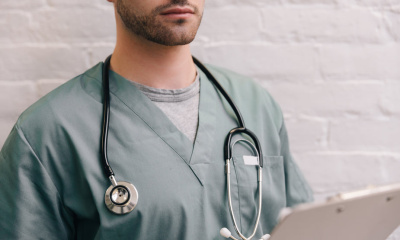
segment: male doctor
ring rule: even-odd
[[[195,36],[201,21],[205,0],[107,0],[114,4],[117,29],[117,43],[112,55],[109,73],[110,115],[108,142],[108,159],[114,171],[116,180],[133,183],[138,192],[138,201],[133,210],[125,214],[117,214],[109,210],[105,203],[105,191],[111,186],[101,164],[100,143],[103,112],[102,71],[105,66],[102,62],[54,90],[27,109],[20,117],[11,132],[0,153],[0,239],[133,239],[137,240],[162,239],[222,239],[219,229],[226,227],[238,239],[229,209],[223,150],[225,138],[230,130],[238,126],[238,120],[228,103],[207,77],[193,62],[189,46]],[[283,208],[312,200],[312,193],[290,154],[287,134],[281,110],[268,93],[249,79],[227,70],[207,65],[209,70],[229,93],[241,112],[247,127],[257,135],[265,157],[257,160],[263,162],[262,185],[262,208],[260,222],[256,230],[255,240],[270,232],[276,224],[279,211]],[[231,186],[232,204],[238,227],[246,237],[253,233],[258,207],[258,188],[257,167],[245,158],[256,154],[245,141],[235,145],[231,166]],[[240,134],[235,138],[248,139]]]

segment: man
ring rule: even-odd
[[[101,166],[100,142],[103,113],[102,71],[105,66],[102,62],[53,91],[26,110],[15,125],[0,154],[0,239],[208,239],[222,239],[218,232],[223,226],[233,231],[234,227],[229,211],[223,150],[226,134],[238,125],[238,120],[229,105],[202,70],[194,65],[188,44],[194,39],[202,17],[205,0],[107,0],[115,5],[118,40],[110,64],[110,121],[108,141],[108,159],[114,171],[116,180],[130,182],[135,186],[139,194],[138,202],[132,212],[121,215],[113,213],[105,205],[105,191],[111,185]],[[268,93],[243,76],[212,66],[207,67],[227,91],[241,111],[247,127],[257,135],[264,154],[263,161],[262,208],[260,222],[254,237],[258,238],[274,229],[281,208],[312,200],[311,191],[290,155],[287,136],[281,111]],[[252,233],[256,219],[258,205],[257,167],[243,160],[243,155],[255,155],[248,142],[240,142],[235,147],[231,169],[232,206],[240,229],[246,237]],[[235,139],[248,139],[237,135]]]

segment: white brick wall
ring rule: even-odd
[[[400,0],[206,0],[207,6],[201,29],[192,47],[193,53],[204,61],[232,69],[255,78],[263,87],[267,88],[282,106],[288,126],[293,153],[315,192],[315,197],[319,200],[336,192],[356,189],[371,184],[382,184],[400,181]],[[4,141],[19,114],[39,97],[103,59],[112,52],[115,41],[115,32],[112,6],[105,0],[0,0],[0,128],[0,147]],[[400,230],[388,239],[400,240]]]

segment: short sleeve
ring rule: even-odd
[[[286,186],[287,206],[289,207],[294,206],[301,203],[309,202],[313,201],[313,193],[309,185],[297,165],[294,161],[292,156],[290,152],[289,144],[287,131],[284,123],[283,123],[279,133],[280,138],[281,142],[281,153],[284,159],[285,182]]]
[[[16,125],[11,132],[0,153],[0,239],[72,239],[74,234],[73,221],[72,214],[64,207],[59,194],[55,185],[27,140],[24,135],[21,129]]]

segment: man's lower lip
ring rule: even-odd
[[[177,19],[188,18],[192,16],[194,14],[190,13],[171,13],[169,14],[163,14],[161,15],[168,18]]]

